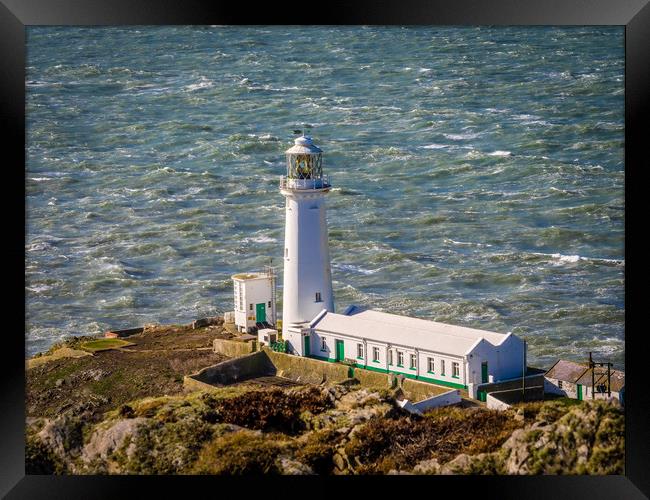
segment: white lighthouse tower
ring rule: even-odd
[[[283,310],[283,338],[289,342],[290,352],[301,355],[309,355],[308,341],[309,324],[323,309],[334,312],[326,218],[325,197],[331,187],[328,176],[322,174],[322,150],[313,144],[312,138],[304,136],[295,139],[295,145],[287,150],[287,175],[281,178],[280,191],[286,198],[286,215],[284,261]]]

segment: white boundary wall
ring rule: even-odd
[[[420,414],[431,409],[456,404],[461,402],[460,390],[455,389],[423,400],[416,403],[412,403],[407,400],[397,401],[397,404],[402,408],[412,413]]]

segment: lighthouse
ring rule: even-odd
[[[286,199],[286,213],[284,259],[283,310],[283,335],[290,345],[290,351],[300,355],[308,355],[308,339],[309,323],[324,310],[334,312],[334,306],[327,230],[325,198],[331,187],[328,176],[324,175],[322,169],[322,150],[313,143],[312,138],[304,135],[295,139],[294,145],[286,151],[287,167],[286,176],[282,176],[279,189]]]

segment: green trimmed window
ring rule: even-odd
[[[379,348],[377,347],[373,347],[373,362],[379,363]]]
[[[415,354],[410,354],[410,369],[415,370],[417,365],[417,359]]]
[[[452,362],[452,377],[455,378],[459,378],[459,363],[457,362]]]
[[[428,373],[434,373],[435,370],[434,369],[435,367],[434,358],[429,357],[427,358],[428,366]]]
[[[357,344],[357,357],[358,359],[362,359],[364,358],[363,351],[363,344]]]

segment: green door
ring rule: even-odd
[[[578,400],[583,400],[582,393],[582,386],[581,384],[577,384],[577,396]]]
[[[345,358],[344,353],[344,341],[342,340],[336,340],[336,361],[341,361]]]
[[[487,362],[483,362],[481,366],[481,369],[482,383],[487,383],[488,381],[488,364]]]
[[[309,356],[310,354],[310,336],[305,336],[304,339],[304,356]]]
[[[256,304],[256,322],[262,322],[266,321],[266,305],[263,303],[259,304]]]

